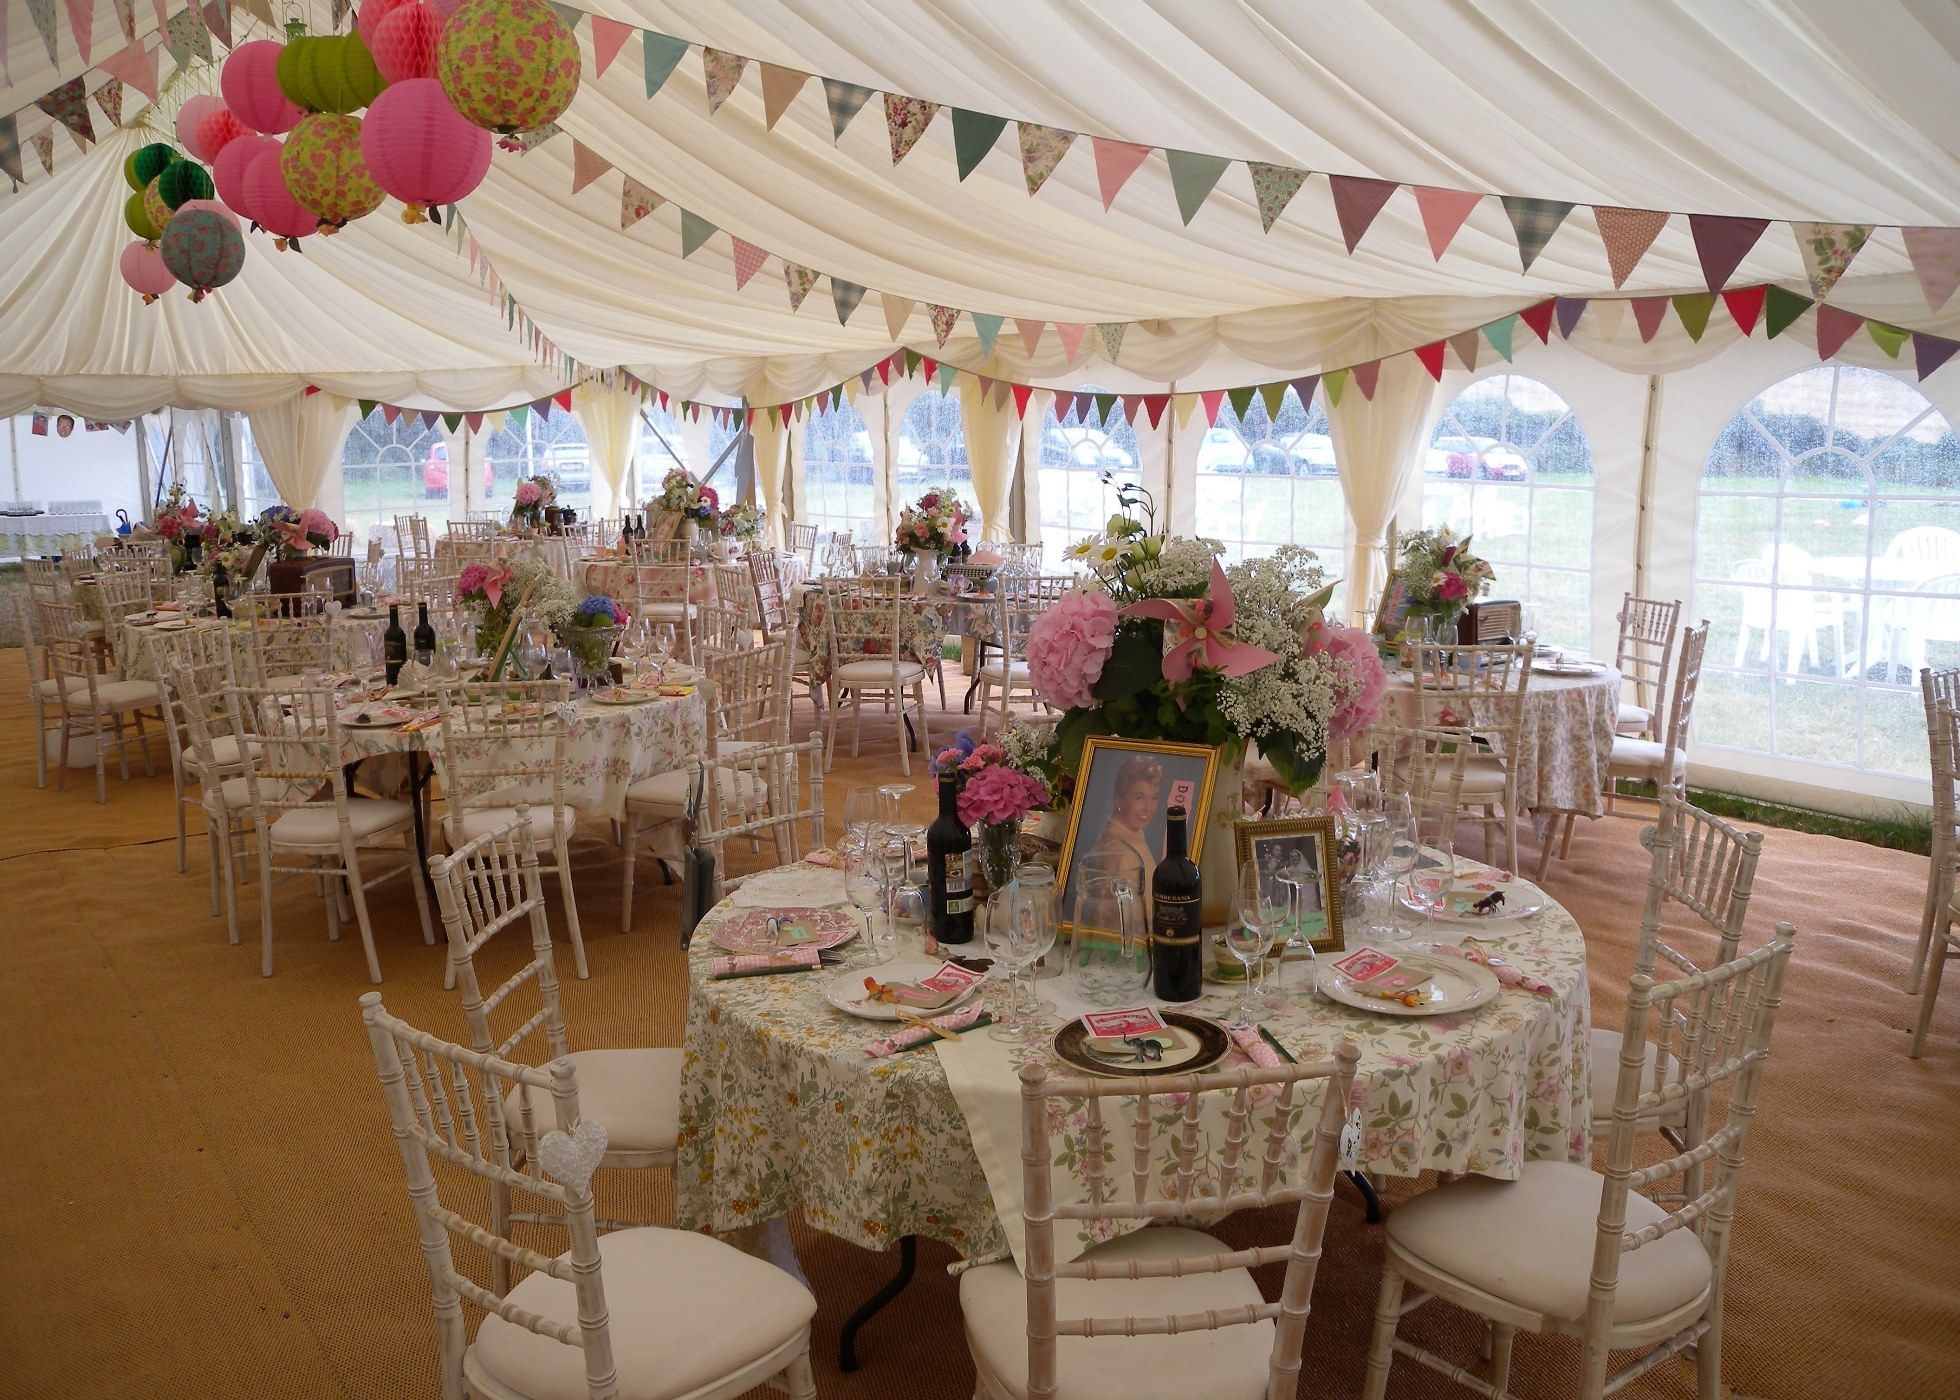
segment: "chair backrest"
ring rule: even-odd
[[[901,577],[872,577],[859,580],[827,580],[822,584],[824,616],[832,669],[846,661],[884,660],[892,663],[896,675],[903,630],[902,610],[910,606],[910,581]]]
[[[255,833],[261,850],[270,851],[270,826],[286,812],[332,806],[343,850],[354,844],[348,795],[342,779],[343,745],[335,707],[341,698],[331,687],[296,685],[247,686],[227,687],[228,721],[233,733],[255,735],[257,750],[241,745],[239,766],[246,781]]]
[[[756,630],[748,610],[714,603],[696,605],[692,628],[695,645],[701,653],[738,651],[756,645]]]
[[[858,544],[853,546],[853,560],[857,574],[865,576],[883,575],[890,572],[892,565],[903,559],[903,552],[893,547]]]
[[[1894,536],[1885,547],[1884,558],[1894,560],[1911,560],[1942,563],[1960,563],[1960,532],[1937,526],[1918,526],[1909,528]]]
[[[420,568],[431,563],[433,558],[433,543],[428,520],[419,514],[395,515],[393,521],[399,558],[412,567]]]
[[[71,602],[49,602],[37,600],[35,605],[41,630],[43,656],[49,679],[56,681],[64,718],[70,718],[77,714],[92,715],[98,708],[96,687],[98,683],[93,640],[86,631],[86,619],[79,604]]]
[[[452,519],[448,522],[446,532],[452,541],[477,542],[487,543],[494,541],[499,526],[493,518],[469,518],[465,519]]]
[[[635,565],[656,565],[687,564],[691,558],[691,548],[686,542],[673,538],[659,539],[649,538],[635,538],[632,548],[632,557]]]
[[[786,639],[755,646],[730,650],[704,651],[700,663],[712,685],[712,726],[719,740],[771,743],[788,742],[792,694],[792,651]]]
[[[1064,576],[1004,572],[996,576],[992,583],[995,593],[995,643],[1003,650],[1003,667],[1026,659],[1028,636],[1034,624],[1072,586],[1072,580]]]
[[[283,684],[313,673],[323,675],[333,669],[332,623],[324,612],[289,616],[269,615],[253,617],[245,629],[247,641],[241,679],[248,686]]]
[[[758,549],[749,551],[747,562],[760,626],[765,635],[784,635],[789,627],[788,599],[777,558],[773,552]]]
[[[1711,968],[1658,984],[1646,973],[1631,979],[1606,1157],[1588,1305],[1584,1321],[1584,1372],[1579,1394],[1600,1395],[1604,1385],[1618,1279],[1624,1257],[1682,1228],[1696,1229],[1712,1266],[1711,1299],[1703,1315],[1719,1319],[1727,1248],[1747,1137],[1756,1114],[1759,1082],[1793,946],[1794,928],[1779,923],[1771,943]],[[1721,1123],[1698,1141],[1662,1161],[1634,1168],[1635,1153],[1644,1152],[1639,1125],[1701,1097],[1711,1105],[1710,1123],[1721,1098],[1727,1097]],[[1682,1174],[1703,1188],[1652,1222],[1632,1231],[1626,1228],[1628,1194]],[[1651,1075],[1642,1072],[1648,1044],[1658,1045]],[[1712,1160],[1716,1169],[1705,1177],[1698,1169]]]
[[[408,574],[403,581],[403,593],[410,603],[427,602],[433,611],[439,607],[448,610],[455,610],[458,573],[438,573],[430,569]]]
[[[694,587],[694,568],[688,562],[658,562],[636,563],[631,572],[635,615],[649,605],[671,606],[689,603]]]
[[[533,1090],[549,1093],[554,1110],[550,1131],[571,1135],[580,1128],[575,1070],[567,1059],[556,1060],[546,1069],[530,1068],[439,1039],[388,1014],[377,991],[362,996],[361,1006],[414,1210],[420,1249],[431,1274],[445,1400],[460,1400],[469,1392],[463,1369],[468,1340],[462,1305],[466,1301],[517,1326],[582,1350],[589,1398],[600,1400],[618,1395],[592,1197],[587,1180],[555,1181],[536,1166],[542,1133],[532,1114]],[[513,1303],[459,1270],[449,1240],[453,1233],[530,1272],[544,1273],[569,1285],[576,1296],[578,1325],[556,1323]],[[482,1207],[512,1191],[547,1202],[543,1214],[562,1218],[571,1248],[559,1259],[540,1254],[496,1230],[500,1217]],[[486,1219],[475,1219],[444,1203],[432,1157],[490,1184],[455,1193],[456,1204],[473,1203]],[[515,1122],[505,1116],[504,1102],[511,1096],[522,1106]],[[515,1151],[532,1167],[527,1171],[512,1166]]]
[[[1439,830],[1437,848],[1451,851],[1466,766],[1473,749],[1461,730],[1409,727],[1379,722],[1363,735],[1363,751],[1373,758],[1384,796],[1407,795],[1419,829],[1433,826]]]
[[[536,1032],[544,1033],[544,1053],[536,1058],[546,1062],[569,1053],[536,847],[525,807],[511,823],[481,835],[447,854],[429,857],[428,865],[447,937],[450,963],[474,1050],[508,1059]],[[532,958],[487,995],[482,991],[474,958],[497,933],[523,920],[532,946]],[[521,1016],[514,1030],[500,1036],[492,1025],[493,1014]],[[512,1000],[528,984],[536,984],[536,1008],[526,1011],[529,1001]]]
[[[98,574],[96,586],[102,602],[103,619],[106,623],[119,628],[129,616],[150,610],[153,602],[151,579],[148,570],[105,569]]]
[[[1624,680],[1634,686],[1634,703],[1650,711],[1656,708],[1667,691],[1668,676],[1681,605],[1680,600],[1666,601],[1636,597],[1627,591],[1618,617],[1619,635],[1615,663]]]
[[[789,521],[786,526],[786,545],[790,552],[801,555],[814,568],[818,534],[815,525],[797,521]]]
[[[1687,629],[1681,634],[1679,656],[1674,679],[1673,693],[1669,700],[1663,750],[1664,755],[1685,755],[1690,733],[1707,640],[1711,629],[1710,621],[1703,619],[1697,627]],[[1679,781],[1685,786],[1685,768]],[[1665,768],[1670,775],[1675,769]]]
[[[1717,816],[1690,805],[1685,798],[1665,788],[1659,794],[1660,816],[1657,824],[1642,831],[1640,840],[1650,853],[1647,893],[1636,952],[1635,972],[1650,973],[1661,960],[1690,975],[1700,970],[1699,964],[1661,940],[1661,926],[1670,902],[1686,907],[1717,938],[1715,964],[1732,960],[1741,938],[1763,840],[1761,832],[1743,830]]]
[[[33,602],[69,602],[72,594],[71,576],[62,561],[49,558],[28,558],[23,560],[23,569],[29,600]]]
[[[147,628],[140,634],[154,674],[162,688],[169,722],[166,729],[173,746],[180,753],[195,747],[191,726],[193,711],[199,712],[213,738],[230,733],[226,687],[236,683],[231,631],[223,626],[196,626],[167,632]]]
[[[1022,1065],[1025,1259],[1029,1349],[1028,1400],[1050,1400],[1057,1395],[1056,1342],[1057,1336],[1161,1335],[1275,1321],[1268,1395],[1292,1396],[1298,1387],[1300,1355],[1358,1051],[1344,1040],[1326,1062],[1128,1079],[1051,1077],[1042,1056]],[[1207,1216],[1297,1202],[1291,1242],[1173,1259],[1099,1263],[1086,1259],[1055,1263],[1055,1221],[1160,1221],[1191,1212],[1200,1174],[1195,1164],[1217,1150],[1215,1183],[1202,1198]],[[1239,1308],[1120,1318],[1058,1318],[1055,1278],[1173,1277],[1282,1263],[1286,1266],[1280,1300]],[[1065,1126],[1088,1184],[1088,1201],[1054,1201],[1051,1121],[1072,1125],[1061,1105],[1084,1099],[1081,1128]],[[1290,1149],[1299,1151],[1293,1128],[1303,1089],[1321,1091],[1310,1150],[1291,1181],[1281,1181]],[[1200,1128],[1201,1096],[1210,1091],[1232,1092],[1222,1140]],[[1105,1153],[1120,1161],[1115,1137],[1126,1128],[1131,1143],[1130,1200],[1104,1172]],[[1270,1127],[1256,1161],[1247,1157],[1256,1099],[1266,1099],[1274,1085]],[[1104,1099],[1133,1099],[1131,1123],[1104,1127]],[[1152,1112],[1154,1095],[1183,1094],[1180,1113]],[[1159,1175],[1158,1164],[1169,1159],[1179,1164],[1170,1178]],[[1162,1134],[1173,1140],[1168,1154],[1153,1140]]]
[[[1523,704],[1531,673],[1531,649],[1522,645],[1485,645],[1423,644],[1415,646],[1415,688],[1420,728],[1471,730],[1500,756],[1507,757],[1514,751],[1522,723]]]
[[[550,806],[559,819],[565,811],[564,773],[571,691],[569,680],[448,681],[437,684],[444,791],[451,825],[467,810],[525,805]]]
[[[760,610],[751,570],[747,562],[725,562],[712,565],[717,605],[735,616],[738,625],[752,631],[760,627]]]
[[[851,531],[832,532],[820,559],[821,572],[839,576],[856,574],[860,568]]]
[[[40,631],[35,614],[35,608],[26,589],[11,594],[10,600],[21,630],[23,650],[27,668],[30,687],[36,687],[49,678],[46,654],[40,642]]]
[[[733,838],[772,839],[774,864],[786,864],[825,844],[823,789],[824,750],[821,736],[814,732],[805,741],[762,744],[723,754],[714,735],[709,737],[710,772],[718,765],[722,777],[706,784],[705,815],[697,826],[696,843],[715,849],[718,867],[725,870],[728,844]]]
[[[1919,674],[1928,735],[1931,778],[1931,795],[1936,833],[1943,829],[1951,833],[1960,809],[1960,793],[1955,790],[1960,783],[1960,755],[1953,747],[1948,725],[1941,721],[1940,708],[1960,709],[1960,667],[1942,668],[1922,668]]]

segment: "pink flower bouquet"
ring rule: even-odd
[[[1073,591],[1063,594],[1031,627],[1027,644],[1027,659],[1031,681],[1042,700],[1055,708],[1066,710],[1093,704],[1095,687],[1113,650],[1117,634],[1118,608],[1108,594],[1098,591]]]

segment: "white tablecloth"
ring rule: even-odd
[[[56,552],[90,541],[107,531],[107,517],[100,514],[44,514],[32,516],[0,516],[0,556],[20,556]]]

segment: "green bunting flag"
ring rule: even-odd
[[[1006,126],[1007,117],[956,108],[951,113],[958,178],[964,181],[992,149]]]
[[[661,89],[689,47],[686,41],[651,31],[642,31],[645,93],[648,98],[655,96]]]
[[[1228,390],[1227,398],[1233,412],[1239,422],[1243,424],[1257,390],[1256,386],[1240,386]]]
[[[1247,165],[1251,175],[1263,229],[1268,232],[1307,178],[1308,171],[1286,166],[1248,161]]]
[[[1693,341],[1699,342],[1705,332],[1715,301],[1715,296],[1710,293],[1680,294],[1672,298],[1672,304],[1684,328]]]
[[[1108,427],[1113,412],[1117,407],[1119,396],[1114,393],[1096,393],[1094,397],[1094,401],[1096,417],[1104,427]]]
[[[1494,350],[1509,364],[1513,359],[1513,340],[1519,317],[1515,313],[1483,326],[1483,333]]]
[[[1230,163],[1229,158],[1169,149],[1165,153],[1182,220],[1188,226]]]
[[[1289,386],[1286,382],[1275,382],[1258,387],[1258,392],[1266,410],[1269,422],[1276,423],[1282,412],[1285,395]]]
[[[683,208],[681,212],[681,254],[684,259],[692,255],[717,231],[717,227],[705,218]]]
[[[1338,407],[1349,378],[1349,370],[1344,367],[1325,372],[1321,381],[1330,407]]]
[[[1768,338],[1774,339],[1813,305],[1811,299],[1773,284],[1768,289],[1765,305],[1764,318]]]
[[[1871,339],[1889,358],[1897,359],[1909,335],[1908,331],[1888,324],[1867,320],[1866,329]]]
[[[1003,316],[970,312],[970,318],[974,326],[979,342],[981,352],[983,356],[991,353],[998,334],[1005,320]]]

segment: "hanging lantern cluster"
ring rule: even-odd
[[[125,206],[125,223],[136,236],[119,257],[119,271],[125,282],[149,304],[181,281],[191,287],[194,301],[235,278],[242,267],[245,248],[237,216],[217,200],[212,172],[163,141],[133,151],[124,164],[125,181],[134,189]],[[200,95],[188,101],[178,117],[178,132],[196,135],[195,152],[207,155],[233,142],[237,136],[220,119],[231,114],[218,100]]]

